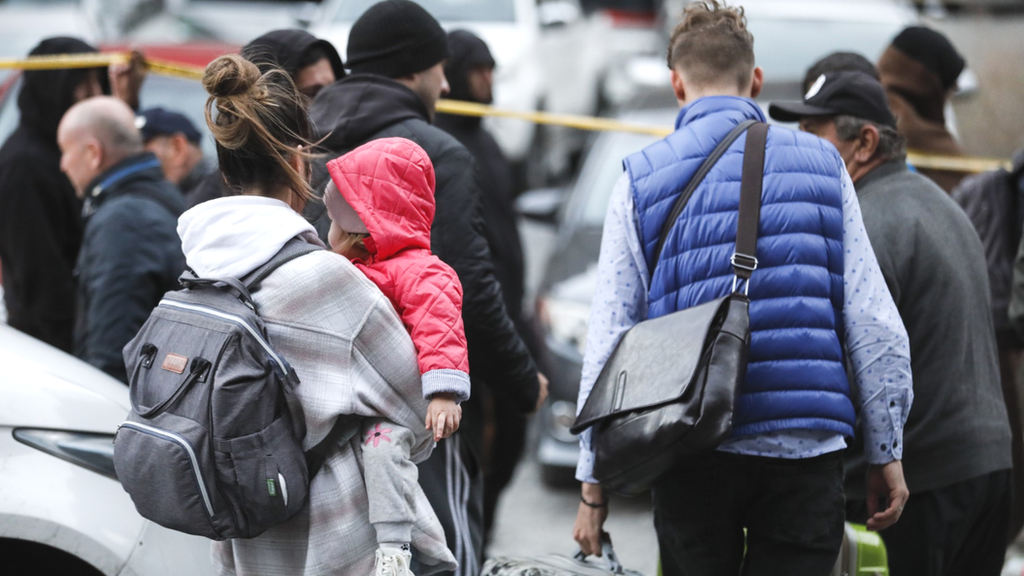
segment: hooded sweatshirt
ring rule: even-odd
[[[292,365],[302,382],[294,391],[301,404],[307,432],[302,446],[307,450],[321,442],[338,422],[343,426],[369,418],[385,418],[411,431],[415,437],[409,458],[416,463],[428,458],[434,445],[432,433],[423,426],[427,405],[421,394],[415,350],[407,332],[382,294],[368,279],[344,259],[322,249],[284,264],[267,277],[252,294],[272,346]],[[356,436],[328,451],[323,466],[310,485],[309,505],[293,518],[252,539],[215,542],[213,558],[220,574],[355,575],[373,573],[377,536],[369,517],[369,505],[360,446],[364,438]],[[187,263],[199,276],[244,276],[266,262],[294,236],[313,244],[319,244],[314,228],[285,203],[275,199],[245,195],[216,199],[188,210],[179,218],[178,229]],[[419,485],[409,484],[409,505],[414,513],[411,542],[424,574],[454,569],[454,558],[446,547],[443,529]]]
[[[60,167],[61,153],[57,143],[57,129],[62,116],[74,103],[74,89],[92,71],[88,69],[25,71],[18,102],[21,115],[19,125],[0,149],[0,261],[3,267],[4,296],[11,326],[63,350],[71,352],[73,345],[75,290],[74,270],[82,240],[81,203]],[[75,38],[58,37],[42,41],[29,55],[38,55],[96,52],[95,48]],[[106,68],[100,68],[100,84],[108,91]]]
[[[430,227],[435,213],[434,196],[435,179],[433,167],[424,150],[413,142],[403,138],[385,138],[372,141],[326,165],[341,197],[331,197],[328,189],[325,204],[336,224],[344,221],[342,212],[349,207],[364,225],[369,235],[363,242],[369,254],[368,259],[353,261],[360,270],[379,287],[395,308],[410,334],[417,349],[424,398],[443,392],[454,393],[460,402],[468,399],[470,390],[468,354],[462,318],[462,287],[455,272],[430,252]]]
[[[534,410],[539,390],[536,365],[508,314],[494,270],[480,205],[480,188],[475,161],[469,151],[450,135],[430,125],[429,112],[420,98],[408,88],[392,79],[370,74],[354,74],[322,90],[309,110],[319,136],[324,138],[321,146],[335,155],[343,154],[370,140],[389,137],[409,138],[423,148],[434,166],[436,213],[431,227],[430,246],[433,253],[457,272],[464,290],[463,314],[473,381],[486,383],[508,404],[525,413]],[[314,165],[314,189],[320,190],[330,176],[324,164]],[[464,413],[464,429],[474,428],[472,415]],[[474,443],[483,434],[474,432],[469,438]]]

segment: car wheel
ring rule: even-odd
[[[3,568],[3,573],[13,576],[51,576],[55,575],[68,576],[103,576],[102,573],[84,561],[64,551],[34,542],[10,539],[0,539],[0,557]]]

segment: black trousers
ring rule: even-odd
[[[1003,564],[1006,547],[1006,538],[1011,510],[1012,470],[1003,470],[938,489],[911,494],[899,521],[880,533],[886,545],[891,576],[999,576]],[[863,522],[867,517],[866,502],[852,501],[847,505],[850,521]]]
[[[715,452],[697,457],[667,474],[653,490],[653,505],[664,576],[827,576],[834,567],[843,538],[844,524],[843,463],[839,452],[811,459],[789,460]]]
[[[460,431],[438,443],[429,459],[418,465],[419,483],[439,520],[444,530],[449,550],[454,554],[459,565],[454,572],[434,573],[438,576],[477,576],[482,566],[483,554],[483,480],[477,457]],[[426,571],[416,560],[414,550],[412,570],[415,575]]]

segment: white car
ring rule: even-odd
[[[202,576],[214,574],[207,539],[165,529],[142,518],[113,474],[113,434],[130,409],[127,386],[78,359],[4,325],[0,325],[0,440],[0,562],[3,573],[24,576],[62,575],[89,576]]]
[[[590,17],[585,16],[576,0],[420,0],[420,4],[448,30],[466,29],[481,37],[489,46],[496,61],[494,103],[498,107],[521,111],[541,110],[551,112],[592,115],[598,112],[601,82],[610,57],[624,45],[642,47],[658,34],[652,17],[648,23],[648,36],[635,41],[636,29],[627,20],[609,17],[607,12],[596,12]],[[564,130],[538,130],[534,124],[520,120],[488,119],[493,134],[507,156],[515,162],[538,158],[530,154],[541,153],[550,173],[563,172],[568,166],[568,155],[582,147],[583,136]],[[329,40],[344,57],[351,26],[357,18],[379,0],[325,0],[322,8],[308,19],[309,31],[318,37]],[[622,30],[620,43],[608,35],[615,30]]]

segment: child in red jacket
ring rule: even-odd
[[[334,251],[350,259],[392,302],[416,346],[424,397],[430,399],[425,425],[433,431],[435,441],[450,436],[460,426],[461,402],[469,398],[468,352],[462,318],[462,287],[455,272],[430,252],[430,231],[435,211],[433,166],[423,148],[405,138],[383,138],[368,143],[326,164],[331,177],[323,198],[332,222],[328,238]],[[408,434],[392,423],[374,419],[364,429],[364,473],[369,499],[370,520],[378,535],[377,575],[407,575],[411,521],[408,495],[402,490],[404,481],[416,482],[415,470],[403,441]]]

